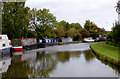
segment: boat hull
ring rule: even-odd
[[[22,46],[18,46],[16,47],[12,47],[13,51],[22,51],[23,49],[23,47]]]
[[[1,49],[0,51],[0,55],[6,55],[11,53],[11,47],[9,47],[7,48]]]
[[[37,44],[32,44],[34,45],[30,45],[22,46],[12,47],[13,52],[15,53],[19,53],[25,50],[29,50],[36,49],[37,48]]]

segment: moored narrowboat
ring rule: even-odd
[[[85,42],[91,43],[95,41],[92,37],[88,37],[90,38],[85,38],[84,41]]]
[[[28,38],[26,39],[13,39],[11,40],[11,44],[13,47],[12,46],[13,50],[14,51],[18,51],[29,50],[37,48],[37,43],[36,38]]]
[[[42,48],[55,45],[58,45],[58,39],[51,39],[47,38],[45,39],[39,39],[38,46],[38,48]]]
[[[3,55],[5,55],[10,53],[10,50],[12,46],[11,47],[11,42],[8,38],[7,35],[0,35],[0,53],[1,57]]]

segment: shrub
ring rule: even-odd
[[[106,43],[112,45],[116,46],[120,46],[120,35],[119,37],[120,33],[120,24],[116,23],[115,23],[114,27],[113,27],[111,32],[109,32],[106,36]]]

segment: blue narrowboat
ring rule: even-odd
[[[58,39],[51,39],[45,38],[47,39],[39,39],[38,46],[38,48],[44,47],[42,48],[55,45],[58,45]]]

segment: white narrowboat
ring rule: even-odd
[[[92,37],[88,37],[90,38],[86,38],[85,37],[84,42],[86,42],[90,43],[95,41],[96,40],[92,39]]]
[[[12,46],[11,47],[11,42],[8,38],[7,35],[0,35],[0,55],[4,55],[10,53],[10,50]]]

